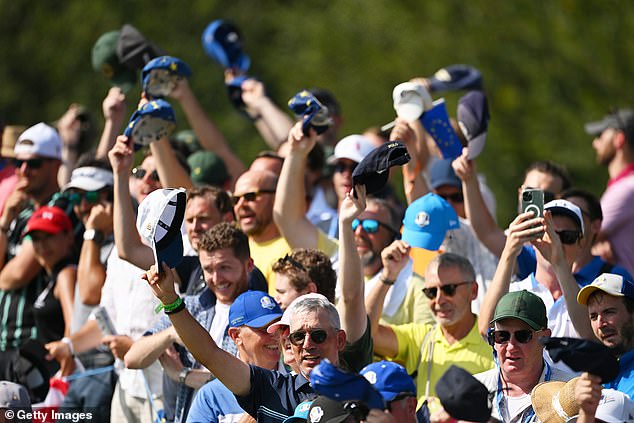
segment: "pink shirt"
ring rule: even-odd
[[[2,169],[0,171],[0,214],[3,212],[6,201],[9,196],[14,190],[18,180],[18,177],[15,172],[16,170],[13,165],[7,165]]]
[[[620,175],[611,182],[601,198],[601,204],[603,215],[603,219],[601,231],[605,233],[611,244],[617,263],[626,268],[630,273],[634,272],[634,173],[630,172],[625,175]]]

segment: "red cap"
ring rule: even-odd
[[[25,235],[35,231],[42,231],[54,235],[64,231],[70,231],[72,228],[72,224],[69,217],[65,214],[63,210],[57,207],[44,206],[35,211],[30,218],[27,223],[25,231]]]

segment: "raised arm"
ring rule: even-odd
[[[247,395],[250,391],[251,387],[249,366],[240,360],[217,346],[209,334],[190,314],[184,307],[181,311],[169,315],[171,321],[179,336],[187,348],[197,360],[213,373],[227,388],[237,396]],[[175,291],[173,278],[171,270],[164,264],[164,271],[159,275],[154,264],[149,271],[144,275],[144,279],[148,281],[156,297],[164,304],[173,304],[178,297]]]
[[[256,128],[262,136],[267,144],[271,149],[276,150],[286,139],[288,133],[293,125],[293,122],[289,115],[280,109],[266,94],[264,84],[256,79],[247,79],[241,84],[242,92],[242,98],[247,107],[247,111],[253,120]]]
[[[318,230],[306,217],[306,194],[304,182],[304,175],[306,171],[307,156],[314,146],[316,141],[316,133],[311,129],[310,137],[305,136],[302,131],[301,121],[293,126],[288,135],[288,142],[290,147],[288,155],[284,161],[277,186],[273,211],[273,218],[281,233],[292,249],[301,248],[317,248]]]
[[[101,290],[104,284],[106,276],[106,270],[101,261],[101,245],[94,240],[84,240],[81,248],[77,271],[77,280],[79,292],[79,297],[82,303],[88,305],[98,305],[101,298]],[[108,234],[112,233],[113,218],[113,204],[109,202],[104,204],[98,204],[92,207],[90,214],[86,222],[86,230],[95,230],[104,234]]]
[[[113,223],[115,243],[120,257],[138,267],[147,268],[154,262],[152,250],[142,243],[135,224],[136,219],[131,200],[129,188],[129,181],[133,158],[132,140],[122,134],[117,139],[113,147],[108,154],[109,159],[113,169],[114,183],[114,206]]]
[[[367,321],[364,300],[364,281],[362,268],[359,256],[356,250],[356,245],[352,228],[352,222],[366,207],[366,201],[365,186],[356,185],[351,192],[347,193],[341,205],[339,216],[339,277],[338,282],[341,288],[341,297],[337,305],[342,322],[342,327],[346,332],[349,342],[354,342],[359,339],[367,329]]]
[[[482,336],[486,336],[489,323],[492,320],[496,306],[501,297],[508,293],[515,263],[523,245],[540,237],[544,229],[543,222],[543,218],[532,218],[533,214],[531,211],[517,216],[510,225],[506,243],[501,256],[493,279],[487,290],[482,302],[479,313],[478,322],[478,328]]]
[[[194,187],[190,176],[177,159],[174,151],[169,142],[169,138],[163,138],[150,144],[150,149],[155,160],[158,175],[162,185],[165,188],[184,188],[189,189]]]
[[[497,257],[501,257],[504,248],[506,244],[506,237],[503,230],[499,228],[493,217],[490,213],[483,199],[476,171],[475,161],[467,159],[468,149],[464,148],[461,156],[455,160],[452,165],[456,174],[462,181],[465,209],[466,214],[479,240]]]
[[[428,161],[429,155],[426,145],[421,136],[423,133],[422,125],[415,123],[409,123],[399,117],[396,121],[396,125],[390,134],[390,140],[397,140],[403,142],[406,146],[409,154],[411,158],[409,162],[402,167],[404,190],[408,204],[428,193],[430,191],[427,182],[423,176],[422,171],[426,166]]]
[[[577,295],[580,289],[572,273],[572,264],[567,261],[560,239],[556,232],[554,227],[551,213],[547,210],[544,214],[546,233],[541,239],[534,240],[533,244],[539,251],[544,258],[550,262],[554,271],[560,286],[572,324],[580,337],[590,340],[596,340],[592,330],[587,308],[577,302]]]
[[[117,87],[112,87],[105,98],[102,103],[102,109],[105,122],[103,131],[96,152],[96,159],[107,158],[108,153],[115,143],[117,135],[119,134],[124,124],[126,111],[125,94]]]
[[[174,343],[180,341],[173,326],[159,332],[142,337],[136,341],[134,343],[125,355],[125,364],[127,368],[139,369],[146,368],[156,360]]]
[[[231,149],[223,135],[216,126],[207,116],[190,87],[187,79],[180,79],[176,87],[172,92],[170,96],[180,102],[187,119],[196,134],[201,145],[206,149],[214,152],[224,161],[231,179],[231,185],[232,187],[236,180],[245,170],[245,166],[237,156]]]

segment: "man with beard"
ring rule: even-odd
[[[274,273],[272,269],[273,263],[291,251],[290,247],[286,239],[282,237],[278,228],[273,219],[273,208],[278,178],[273,172],[262,170],[248,170],[237,179],[233,195],[234,209],[237,220],[241,228],[249,237],[249,244],[255,265],[261,270],[269,284],[269,295],[276,295]],[[316,248],[325,252],[328,256],[332,256],[336,250],[336,243],[331,241],[320,231],[315,245],[299,245],[294,247]]]
[[[253,267],[253,261],[250,256],[247,236],[232,224],[224,222],[216,225],[203,234],[198,241],[199,257],[208,288],[198,295],[185,297],[185,303],[196,320],[205,327],[218,346],[234,355],[238,352],[236,346],[227,331],[229,324],[229,309],[234,300],[247,289],[247,278]],[[199,388],[213,377],[207,371],[201,370],[201,366],[184,347],[168,317],[164,316],[158,324],[146,332],[145,336],[135,342],[125,356],[125,363],[128,368],[145,368],[160,358],[168,377],[177,379],[179,383],[174,413],[174,421],[185,421],[194,390]],[[175,343],[180,356],[180,361],[164,352]]]
[[[630,206],[634,200],[634,111],[627,109],[621,109],[605,116],[603,120],[586,124],[585,128],[587,133],[595,137],[592,144],[597,156],[597,161],[602,165],[607,167],[610,179],[606,190],[601,198],[601,206],[603,213],[603,220],[598,239],[599,243],[598,251],[603,258],[610,262],[619,264],[626,268],[630,273],[634,275],[634,243],[632,239],[634,232],[634,209]]]
[[[603,386],[621,391],[631,396],[634,395],[634,284],[620,275],[608,273],[604,273],[598,277],[590,284],[580,290],[577,297],[579,303],[587,306],[593,333],[602,343],[613,351],[619,358],[620,372],[616,379]]]

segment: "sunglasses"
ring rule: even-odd
[[[355,172],[354,171],[357,166],[356,162],[355,164],[337,163],[334,167],[334,171],[338,173],[342,173],[346,171],[347,170],[351,172]]]
[[[288,263],[293,267],[300,271],[307,272],[306,268],[303,265],[293,258],[288,254],[286,254],[283,258],[279,259],[280,263]]]
[[[362,229],[368,234],[372,234],[377,232],[381,226],[393,233],[398,232],[386,224],[374,219],[366,219],[362,220],[358,219],[354,219],[351,226],[354,232],[361,224]]]
[[[320,329],[316,329],[310,332],[302,331],[297,331],[289,334],[288,338],[291,343],[296,346],[299,346],[303,344],[306,336],[308,334],[312,342],[316,344],[321,344],[327,340],[328,334],[326,330]]]
[[[99,191],[76,191],[74,190],[69,192],[69,199],[72,204],[79,204],[83,198],[87,202],[93,204],[97,203],[99,200]]]
[[[244,198],[245,201],[252,202],[256,200],[261,194],[273,194],[277,191],[273,190],[258,190],[256,191],[250,192],[240,195],[233,195],[232,197],[232,201],[234,206],[237,205],[241,198]]]
[[[139,167],[136,167],[132,169],[132,176],[138,179],[143,179],[149,171]],[[152,173],[151,171],[150,177],[154,182],[158,182],[160,181],[159,176],[156,170],[155,169]]]
[[[527,329],[523,330],[519,330],[512,333],[508,331],[504,330],[497,330],[489,331],[488,338],[489,344],[493,345],[493,343],[498,344],[504,344],[509,342],[512,334],[516,341],[522,344],[526,344],[530,342],[533,338],[534,331]]]
[[[464,202],[464,198],[463,193],[459,192],[461,193],[447,194],[438,194],[439,196],[447,201],[450,201],[456,203],[460,203]]]
[[[570,245],[574,244],[580,239],[581,235],[582,234],[578,231],[574,230],[564,230],[560,231],[556,231],[556,232],[559,237],[562,244]]]
[[[423,288],[422,290],[425,296],[429,299],[435,299],[437,295],[439,288],[444,295],[451,297],[455,295],[456,291],[459,286],[467,284],[472,283],[472,281],[465,281],[457,283],[448,284],[438,287]]]
[[[13,162],[15,167],[17,168],[21,168],[24,163],[26,163],[27,167],[31,169],[37,169],[41,168],[45,160],[46,159],[39,158],[35,158],[33,159],[24,160],[18,159],[14,159]]]

